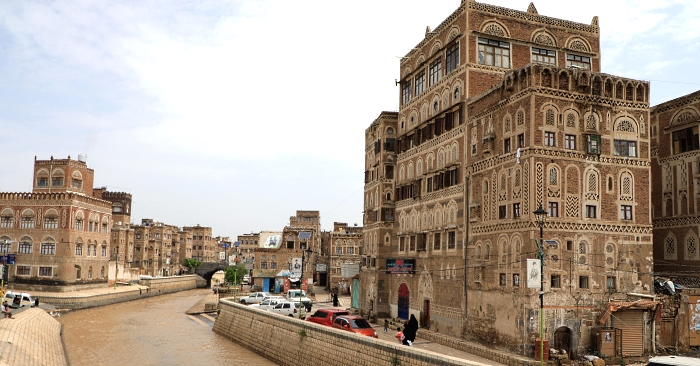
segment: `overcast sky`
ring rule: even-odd
[[[457,8],[461,0],[384,0],[376,1],[280,0],[54,1],[4,0],[0,6],[0,173],[0,191],[31,192],[33,159],[76,157],[86,152],[88,165],[95,170],[95,185],[133,194],[133,223],[148,218],[177,226],[200,225],[212,227],[214,235],[232,236],[264,230],[281,230],[297,210],[320,210],[323,230],[332,230],[333,221],[362,224],[364,129],[384,110],[397,111],[399,59],[423,38],[426,26],[434,28]],[[651,100],[653,105],[699,90],[700,2],[693,0],[608,0],[572,1],[534,1],[539,14],[589,24],[594,15],[599,16],[602,44],[602,70],[606,73],[651,81]],[[490,0],[492,4],[525,11],[530,1]]]

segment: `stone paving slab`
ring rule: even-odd
[[[36,308],[22,308],[13,311],[13,319],[5,318],[0,319],[0,365],[16,365],[31,366],[35,365],[58,366],[68,365],[61,340],[61,324],[43,310]]]

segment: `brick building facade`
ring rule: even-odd
[[[650,208],[649,103],[649,83],[600,74],[600,38],[597,16],[588,25],[539,15],[533,4],[524,12],[467,0],[434,30],[426,29],[425,38],[401,60],[399,88],[400,109],[396,117],[395,148],[387,148],[388,112],[383,113],[366,131],[365,160],[365,243],[386,243],[390,249],[377,257],[382,274],[363,269],[363,288],[379,289],[364,292],[360,311],[406,318],[412,314],[420,319],[421,326],[447,334],[497,344],[530,356],[538,326],[530,321],[539,314],[538,291],[525,289],[525,259],[537,257],[534,241],[537,231],[532,213],[541,203],[551,216],[545,227],[545,239],[551,239],[544,276],[548,293],[546,334],[558,348],[574,351],[589,347],[596,316],[609,300],[631,300],[627,293],[649,294],[652,244]],[[395,221],[382,219],[381,211],[394,208]],[[413,269],[388,274],[398,262]],[[643,311],[632,316],[641,323]],[[638,343],[650,346],[649,336]],[[382,252],[372,246],[371,254]],[[387,171],[396,172],[390,180]]]
[[[107,283],[112,221],[112,202],[93,196],[94,171],[88,168],[83,155],[78,160],[64,159],[35,160],[31,193],[0,193],[0,251],[4,254],[16,254],[16,263],[7,267],[9,282],[20,284],[31,290],[56,291],[67,286],[83,287],[98,286]]]

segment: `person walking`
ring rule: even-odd
[[[412,344],[415,340],[416,335],[419,327],[418,322],[414,315],[412,314],[408,323],[405,328],[404,332],[407,342],[408,345],[412,345]]]
[[[389,325],[388,319],[385,319],[384,322],[384,332],[387,333],[388,331],[388,323]]]

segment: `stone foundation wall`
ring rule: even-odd
[[[293,318],[276,315],[235,303],[225,299],[220,301],[220,313],[213,327],[213,331],[281,365],[297,365],[301,362],[307,364],[356,366],[361,365],[386,365],[399,364],[403,366],[454,365],[481,365],[477,363],[424,351],[417,349],[364,336],[360,336],[332,328]],[[512,365],[528,365],[524,363]]]
[[[187,276],[178,276],[146,279],[139,280],[139,285],[144,286],[148,286],[151,290],[151,292],[168,293],[197,288],[196,287],[196,280],[194,275]]]
[[[60,309],[72,309],[74,310],[107,305],[149,297],[187,290],[196,288],[194,276],[183,276],[179,277],[172,277],[143,280],[141,286],[135,286],[125,290],[125,287],[118,287],[118,291],[113,293],[89,295],[67,296],[63,294],[57,294],[57,296],[43,295],[39,297],[40,303],[45,303],[53,305]]]

